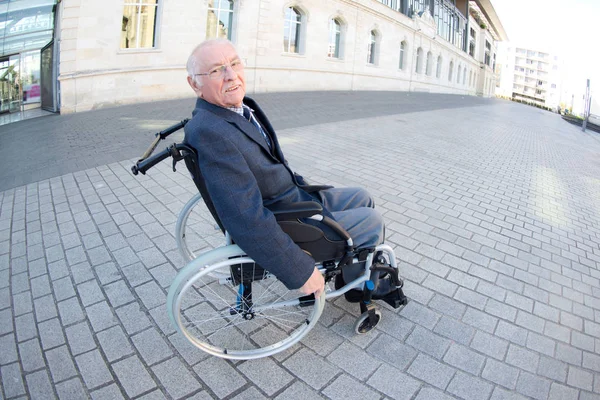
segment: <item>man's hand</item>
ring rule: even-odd
[[[319,297],[324,290],[324,284],[325,284],[323,276],[315,266],[313,273],[305,283],[299,290],[303,293],[307,295],[314,293],[315,297]]]

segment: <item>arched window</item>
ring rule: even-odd
[[[456,79],[457,84],[460,84],[461,72],[462,72],[461,70],[462,66],[460,64],[458,67],[457,77],[457,81]]]
[[[342,26],[341,22],[337,19],[331,19],[329,27],[329,38],[328,57],[333,58],[342,58],[341,49],[342,30]]]
[[[375,65],[376,63],[377,65],[377,59],[378,45],[379,37],[378,33],[374,30],[373,29],[370,33],[370,39],[368,47],[367,56],[367,63]]]
[[[423,59],[423,51],[421,47],[420,46],[417,50],[417,54],[416,67],[415,72],[417,73],[421,73],[422,69]]]
[[[436,77],[438,80],[441,76],[442,64],[442,58],[440,54],[437,59]]]
[[[283,41],[284,47],[284,52],[295,53],[300,53],[300,46],[302,18],[301,12],[296,7],[290,7],[285,10],[284,33]]]
[[[217,38],[226,38],[232,41],[233,13],[234,1],[220,0],[210,0],[208,7],[208,12],[206,30],[206,39]]]
[[[402,41],[400,47],[400,48],[399,68],[404,71],[405,65],[405,60],[407,47],[407,43],[404,41]]]
[[[472,75],[473,75],[472,71],[469,71],[469,86],[472,86]]]
[[[426,63],[426,74],[427,76],[431,76],[432,72],[432,64],[433,62],[432,57],[433,57],[431,52],[430,50],[427,54]]]
[[[448,81],[451,82],[452,82],[453,70],[453,61],[451,61],[449,65]]]
[[[463,85],[466,85],[466,66],[463,71],[463,75],[462,79]]]

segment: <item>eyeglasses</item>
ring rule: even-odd
[[[233,60],[231,63],[215,67],[206,73],[198,73],[193,76],[207,76],[211,79],[215,80],[220,79],[224,76],[228,66],[235,72],[239,72],[243,69],[244,65],[240,59]]]

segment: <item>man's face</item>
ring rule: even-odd
[[[231,63],[239,62],[239,57],[235,50],[231,45],[224,43],[216,43],[200,50],[197,56],[200,61],[196,64],[197,73],[207,73],[223,65],[227,67],[221,77],[213,79],[207,75],[197,76],[194,78],[187,78],[189,83],[199,97],[213,104],[223,107],[241,106],[245,93],[245,88],[244,69],[241,65],[235,72],[231,67]],[[202,82],[202,86],[198,86],[198,82]]]

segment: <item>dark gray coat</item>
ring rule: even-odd
[[[298,288],[304,284],[314,270],[314,260],[297,246],[281,229],[272,213],[265,206],[280,203],[316,200],[302,188],[302,179],[294,175],[285,160],[275,133],[265,114],[252,98],[244,97],[244,103],[254,110],[256,117],[269,135],[274,146],[272,153],[263,136],[252,123],[233,111],[214,105],[198,98],[192,119],[186,124],[184,142],[196,149],[198,156],[198,163],[217,214],[223,226],[239,246],[260,265],[275,275],[290,289]]]

